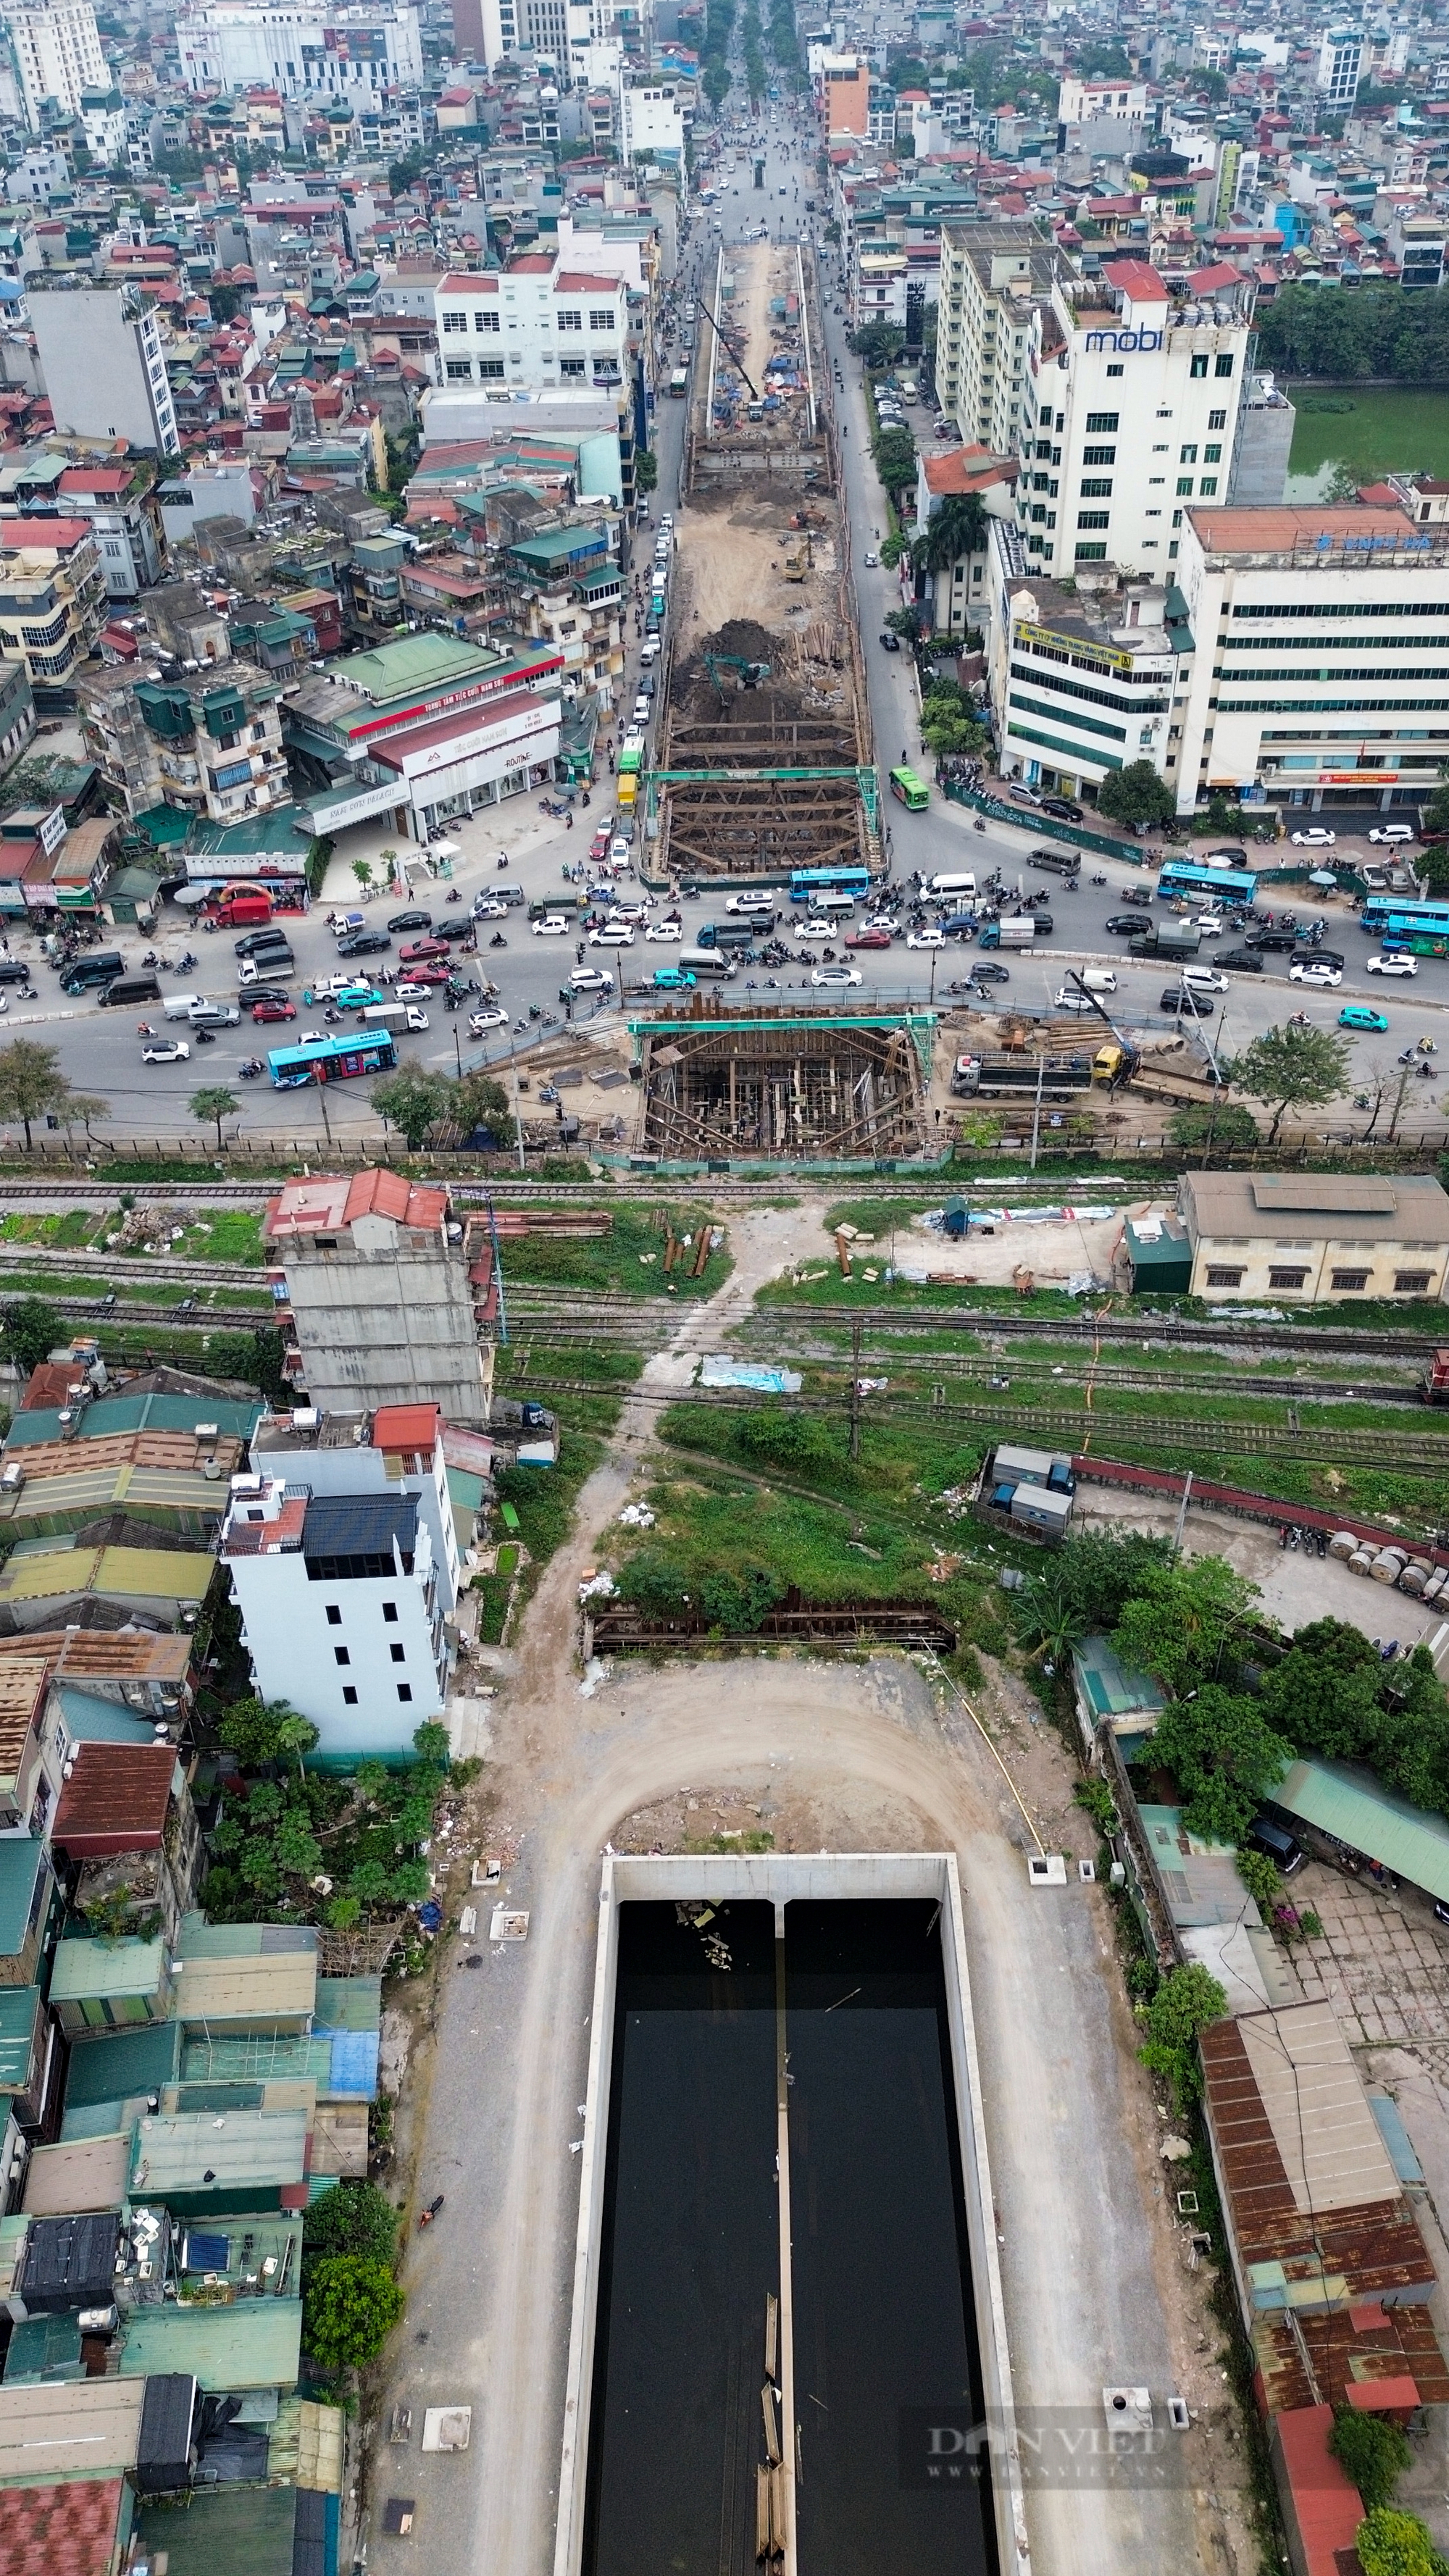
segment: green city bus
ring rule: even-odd
[[[929,790],[912,767],[900,766],[889,772],[889,783],[892,794],[911,811],[924,811],[929,806]]]

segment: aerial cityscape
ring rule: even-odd
[[[894,1],[820,15],[768,0],[0,0],[0,2576],[1449,2576],[1449,993],[1449,14],[1057,1],[1040,13]]]

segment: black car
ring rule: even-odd
[[[940,924],[944,937],[968,940],[974,936],[978,925],[976,914],[968,913],[950,916],[942,920]]]
[[[289,943],[288,933],[274,926],[246,933],[234,942],[234,954],[240,957],[247,957],[269,948],[286,947]]]
[[[1238,947],[1226,951],[1218,952],[1213,961],[1220,969],[1261,974],[1264,970],[1263,960],[1256,950],[1245,947]]]
[[[1216,1008],[1215,1002],[1190,988],[1172,987],[1164,990],[1160,997],[1159,1008],[1170,1015],[1184,1014],[1200,1018],[1213,1016]]]
[[[884,631],[880,635],[879,640],[881,647],[889,653],[898,653],[901,649],[899,636],[892,632]]]
[[[1144,928],[1139,914],[1132,914],[1117,914],[1109,917],[1104,926],[1108,933],[1117,936],[1140,937]]]
[[[259,1003],[290,1003],[294,998],[284,987],[258,983],[243,987],[238,998],[248,1010]]]
[[[399,913],[389,918],[387,925],[389,933],[400,933],[406,931],[432,929],[433,917],[430,911],[423,909],[410,909]]]
[[[1257,928],[1249,934],[1249,944],[1256,949],[1263,951],[1291,951],[1299,946],[1299,934],[1296,929],[1274,928]]]
[[[15,982],[25,984],[29,982],[31,977],[31,969],[16,958],[0,958],[0,983]]]
[[[464,914],[438,923],[432,932],[435,937],[447,942],[460,941],[476,938],[477,926],[469,914]]]
[[[392,946],[391,937],[384,932],[365,930],[345,936],[337,942],[338,957],[351,957],[377,954],[390,950]]]
[[[1041,800],[1041,810],[1058,819],[1074,823],[1080,822],[1083,818],[1083,809],[1071,799],[1046,794]]]

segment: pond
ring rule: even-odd
[[[1335,386],[1317,382],[1283,387],[1298,410],[1285,495],[1288,502],[1324,500],[1340,467],[1347,466],[1362,483],[1395,471],[1449,475],[1449,404],[1442,393],[1394,387]]]

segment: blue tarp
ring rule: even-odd
[[[330,2042],[330,2092],[334,2095],[356,2096],[371,2099],[376,2095],[380,2040],[378,2031],[320,2031],[314,2035]]]

